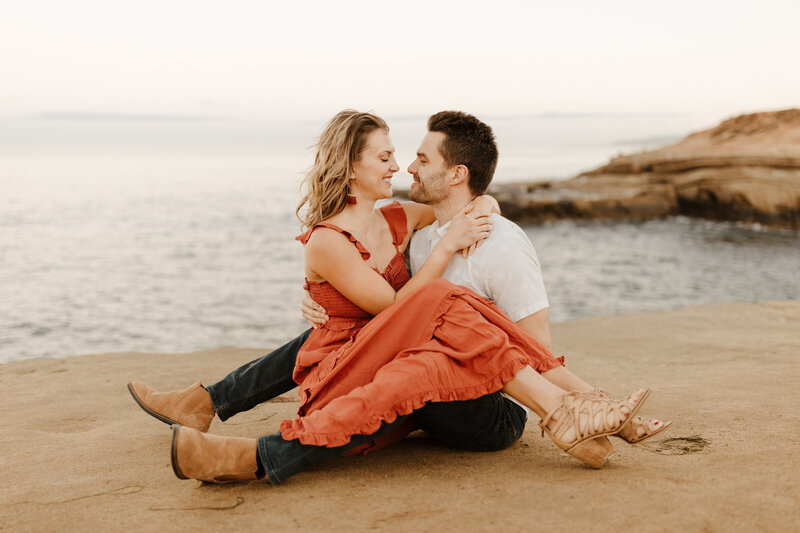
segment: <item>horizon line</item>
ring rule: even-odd
[[[222,115],[211,116],[207,115],[178,115],[151,113],[97,112],[48,110],[37,113],[32,113],[19,118],[42,120],[94,120],[101,121],[105,120],[156,121],[235,121],[248,120],[248,118]],[[588,118],[685,116],[691,114],[687,112],[599,112],[547,112],[516,114],[477,114],[488,120],[509,119],[573,119]],[[383,115],[386,119],[397,120],[427,120],[430,116],[426,114],[390,114]],[[297,118],[301,121],[315,120],[308,117]],[[267,116],[258,118],[269,119],[275,119]]]
[[[235,117],[223,116],[147,114],[108,112],[85,112],[63,111],[45,111],[32,114],[25,117],[31,119],[54,120],[85,120],[102,121],[109,120],[132,121],[226,121],[239,120]]]

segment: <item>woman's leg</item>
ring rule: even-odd
[[[665,422],[659,419],[635,416],[625,428],[615,435],[631,444],[637,443],[654,436],[667,428],[672,422]],[[603,399],[613,399],[607,391],[595,388],[588,384],[565,367],[561,366],[545,372],[540,375],[565,391],[593,392]]]
[[[595,389],[562,365],[553,369],[547,371],[541,374],[545,379],[565,391],[569,391],[588,392]]]
[[[577,443],[594,435],[598,436],[613,433],[620,429],[630,415],[640,408],[640,401],[644,399],[646,391],[640,389],[624,400],[616,402],[610,399],[604,399],[584,393],[576,395],[585,405],[578,408],[579,420],[567,423],[566,417],[575,416],[567,407],[560,411],[569,393],[553,384],[531,368],[523,367],[515,376],[505,384],[502,390],[536,412],[545,422],[552,420],[565,428],[557,436],[562,444]]]
[[[535,412],[540,418],[544,418],[551,410],[558,406],[566,391],[557,386],[548,380],[528,366],[518,371],[514,378],[507,382],[502,390]]]

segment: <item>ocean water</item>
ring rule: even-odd
[[[312,160],[310,147],[323,121],[288,124],[255,121],[59,116],[0,121],[0,361],[124,351],[180,352],[224,346],[275,347],[305,328],[299,313],[303,275],[302,247],[292,239],[301,229],[294,214],[301,176]],[[661,310],[712,302],[800,299],[800,236],[795,233],[680,218],[642,223],[556,223],[525,228],[541,258],[554,322],[593,315]],[[613,155],[649,148],[715,123],[706,117],[629,115],[542,116],[486,119],[496,130],[501,153],[497,182],[568,177],[606,162]],[[425,117],[389,118],[401,168],[409,163],[425,130]],[[401,171],[395,178],[396,187],[408,188],[411,177]]]

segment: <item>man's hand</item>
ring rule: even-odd
[[[327,321],[329,317],[328,317],[324,308],[312,299],[308,291],[309,287],[306,283],[303,288],[304,290],[304,295],[301,306],[301,313],[304,319],[310,323],[312,329],[316,329]]]

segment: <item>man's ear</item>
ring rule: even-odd
[[[449,181],[449,185],[453,186],[458,185],[463,183],[469,179],[469,171],[467,167],[463,165],[456,165],[453,170],[454,170],[453,174]]]

